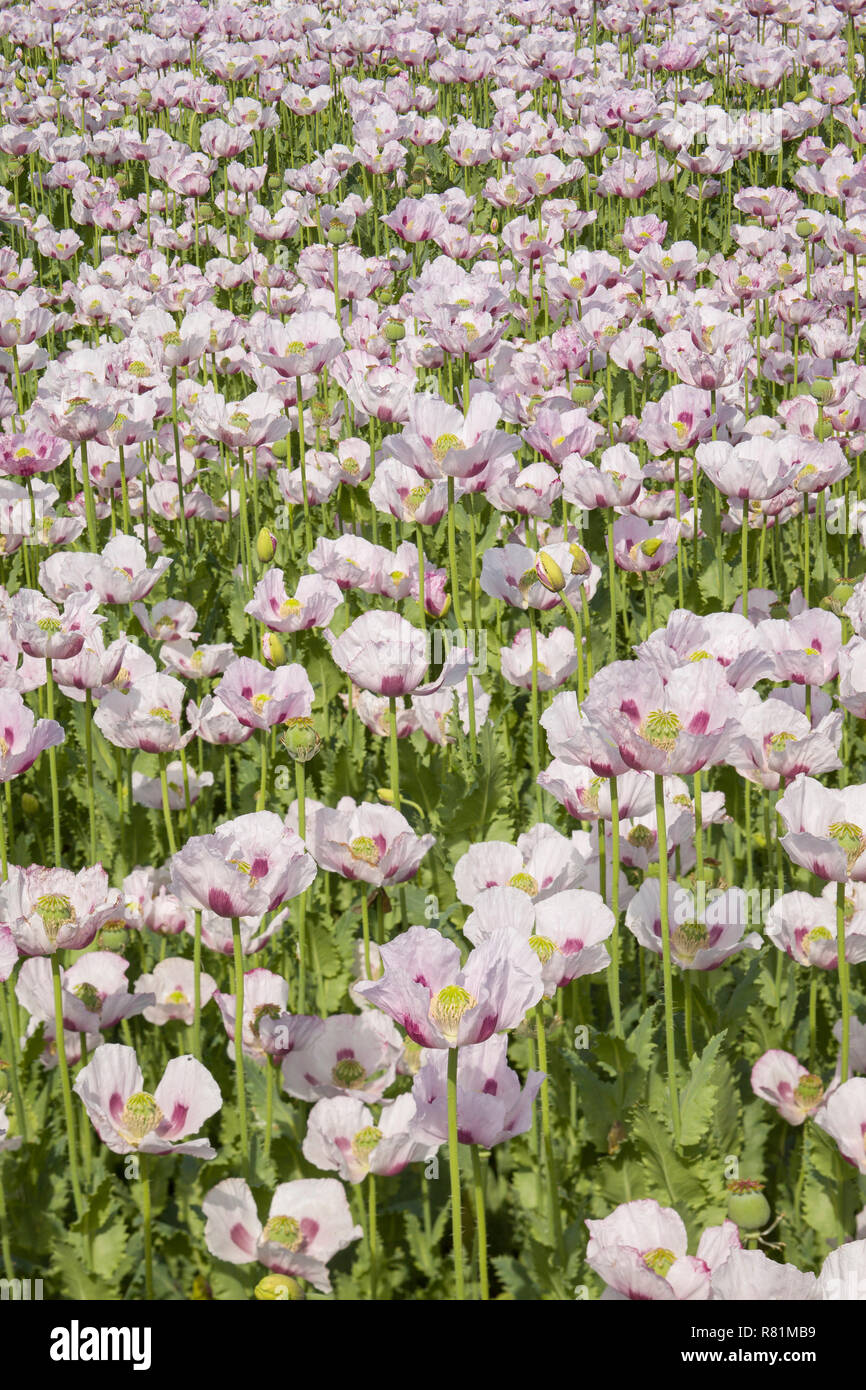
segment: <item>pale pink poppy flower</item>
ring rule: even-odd
[[[192,767],[188,767],[185,788],[183,766],[180,761],[171,761],[165,768],[167,784],[169,809],[176,811],[184,810],[186,805],[186,792],[188,788],[190,805],[195,804],[204,789],[213,785],[214,779],[212,772],[205,771],[200,774]],[[132,799],[135,804],[158,810],[163,806],[161,777],[149,778],[135,769],[132,774]]]
[[[294,314],[284,322],[269,318],[260,325],[254,350],[256,356],[262,364],[271,368],[281,377],[295,377],[320,373],[344,348],[340,327],[334,318],[318,309]]]
[[[532,1122],[532,1105],[544,1079],[544,1072],[530,1070],[522,1086],[519,1075],[507,1065],[507,1038],[497,1035],[480,1044],[464,1047],[460,1054],[457,1082],[457,1134],[459,1144],[477,1144],[486,1149],[527,1132]],[[423,1050],[411,1092],[415,1101],[418,1126],[440,1145],[448,1142],[447,1083],[447,1058],[442,1050]]]
[[[100,865],[82,869],[76,874],[69,870],[31,865],[25,869],[10,864],[8,880],[0,886],[0,919],[8,925],[18,948],[24,955],[51,955],[64,949],[82,950],[92,942],[98,931],[109,923],[122,919],[119,892],[109,887],[108,876]]]
[[[56,721],[43,719],[37,721],[19,693],[13,688],[0,689],[0,782],[6,782],[29,769],[44,750],[64,743],[65,735],[63,728]]]
[[[779,1050],[771,1050],[764,1053],[755,1064],[751,1073],[751,1086],[755,1094],[775,1107],[783,1118],[790,1124],[796,1126],[802,1125],[806,1119],[813,1117],[828,1097],[821,1079],[800,1063],[795,1055]]]
[[[182,683],[169,676],[156,674],[143,677],[125,693],[117,689],[110,690],[103,698],[94,716],[94,722],[110,743],[122,748],[135,748],[152,753],[165,753],[186,747],[192,737],[192,731],[182,732],[180,726],[182,709],[185,692]]]
[[[549,825],[542,823],[518,837],[516,847],[500,840],[474,844],[457,862],[454,869],[454,883],[459,901],[473,907],[483,892],[494,887],[509,887],[521,890],[531,901],[536,902],[575,887],[583,878],[583,864],[572,842]]]
[[[755,634],[775,663],[774,676],[776,680],[819,686],[836,677],[842,638],[841,621],[835,614],[825,610],[811,609],[797,614],[789,620],[767,619],[757,625]]]
[[[823,879],[843,883],[849,880],[866,881],[866,786],[858,784],[839,789],[828,788],[815,778],[799,775],[788,785],[776,808],[788,829],[780,842],[792,861]]]
[[[697,899],[689,888],[679,888],[674,896],[670,935],[671,958],[682,970],[715,970],[731,956],[744,949],[760,949],[764,941],[758,932],[744,933],[750,921],[750,905],[748,896],[742,889],[731,889],[717,895],[707,894],[706,902]],[[659,880],[647,878],[629,904],[626,913],[626,924],[640,945],[662,955],[662,936]]]
[[[335,1014],[323,1020],[321,1026],[309,1040],[286,1055],[282,1063],[282,1086],[288,1094],[301,1100],[312,1101],[326,1097],[349,1095],[367,1104],[378,1102],[394,1080],[403,1047],[402,1040],[393,1022],[372,1009],[357,1015]]]
[[[362,1228],[354,1223],[343,1185],[337,1179],[300,1179],[280,1184],[274,1191],[267,1222],[262,1227],[252,1192],[243,1178],[227,1178],[211,1188],[201,1205],[206,1218],[205,1241],[211,1256],[235,1264],[246,1264],[256,1260],[274,1273],[305,1280],[324,1295],[332,1291],[327,1265],[334,1255],[362,1236]]]
[[[141,974],[134,984],[134,991],[152,1000],[143,1011],[146,1021],[159,1027],[177,1019],[188,1026],[192,1024],[194,1017],[195,973],[193,961],[184,957],[162,959],[154,967],[152,973]],[[208,973],[200,972],[200,994],[201,1008],[205,1007],[217,990],[216,982]]]
[[[699,616],[686,609],[674,609],[669,616],[666,626],[651,633],[648,639],[637,646],[634,651],[640,660],[652,662],[665,678],[677,667],[710,657],[720,664],[730,685],[737,691],[756,685],[757,681],[773,674],[774,661],[760,641],[753,624],[738,613],[715,613]],[[750,614],[752,609],[752,598],[750,594]]]
[[[589,768],[595,776],[605,778],[626,773],[630,768],[621,755],[615,737],[599,722],[580,710],[575,692],[565,691],[555,695],[548,709],[541,715],[539,722],[546,734],[549,749],[556,759],[573,766]]]
[[[765,928],[767,937],[778,947],[803,966],[829,970],[838,969],[838,955],[835,889],[829,884],[831,896],[826,892],[817,897],[799,890],[783,894],[775,900],[767,912]],[[866,910],[855,906],[849,915],[846,903],[845,958],[852,964],[866,960]]]
[[[589,509],[597,508],[626,507],[635,501],[642,488],[642,469],[637,457],[624,443],[604,449],[597,466],[576,453],[568,456],[562,461],[562,478],[564,495],[568,501]]]
[[[0,983],[4,982],[10,978],[18,959],[18,949],[9,927],[5,925],[0,925]]]
[[[469,669],[470,657],[467,649],[451,648],[439,675],[432,681],[422,684],[430,659],[427,634],[414,627],[398,614],[371,610],[356,618],[336,640],[325,632],[330,641],[333,661],[360,688],[388,697],[414,693],[424,696],[463,680]]]
[[[97,624],[104,622],[105,618],[95,615],[95,609],[99,600],[95,594],[74,593],[65,601],[62,611],[36,590],[20,589],[12,598],[9,611],[12,635],[24,653],[30,656],[51,659],[65,659],[75,656],[84,645],[87,633]]]
[[[549,634],[537,634],[537,683],[539,691],[548,691],[564,684],[577,668],[577,653],[573,634],[569,628],[558,627]],[[511,685],[530,690],[533,680],[533,671],[531,635],[529,629],[521,629],[511,645],[502,647],[500,651],[501,673]]]
[[[223,672],[235,657],[234,647],[228,643],[223,643],[194,647],[190,641],[184,639],[163,644],[159,654],[164,667],[168,671],[184,678],[195,680],[208,679]]]
[[[404,882],[414,876],[422,859],[436,841],[432,835],[417,836],[403,815],[393,807],[371,803],[356,804],[351,797],[343,797],[334,810],[308,798],[306,804],[306,843],[318,866],[354,881],[359,880],[378,886]],[[297,829],[297,801],[290,807],[287,822],[292,828]]]
[[[587,1219],[585,1223],[590,1233],[586,1256],[587,1263],[606,1283],[605,1300],[702,1301],[711,1299],[711,1279],[713,1270],[724,1269],[726,1263],[740,1247],[739,1233],[733,1222],[705,1230],[699,1242],[696,1256],[688,1256],[688,1239],[685,1225],[675,1210],[661,1207],[654,1199],[641,1199],[621,1204],[608,1216],[600,1220]]]
[[[113,1153],[165,1154],[176,1152],[203,1159],[214,1158],[215,1151],[207,1140],[189,1138],[223,1105],[220,1091],[210,1072],[192,1056],[181,1056],[170,1060],[153,1094],[143,1091],[143,1079],[134,1048],[116,1044],[106,1044],[98,1048],[89,1064],[78,1074],[73,1089],[81,1099],[99,1136]]]
[[[187,717],[190,727],[196,736],[209,743],[223,746],[243,743],[253,736],[253,729],[241,723],[224,702],[217,696],[206,695],[200,705],[190,700],[187,706]]]
[[[297,664],[289,664],[272,671],[251,658],[241,657],[233,661],[226,669],[215,694],[244,726],[264,730],[293,718],[310,717],[314,696],[313,688],[303,667]]]
[[[439,1142],[423,1132],[418,1125],[415,1100],[407,1093],[383,1104],[378,1121],[359,1097],[337,1096],[318,1100],[308,1114],[306,1135],[302,1147],[304,1157],[318,1169],[337,1171],[342,1180],[354,1184],[361,1183],[368,1174],[393,1176],[403,1171],[409,1164],[425,1160],[438,1150]]]
[[[862,1237],[862,1225],[858,1219],[857,1230],[858,1239],[851,1240],[833,1250],[825,1259],[818,1277],[818,1297],[823,1301],[862,1301],[866,1287],[866,1241]]]
[[[768,1258],[761,1250],[735,1249],[721,1268],[714,1271],[712,1277],[712,1297],[714,1301],[767,1302],[813,1301],[818,1297],[816,1276],[812,1273],[801,1271],[791,1264],[783,1264]]]
[[[666,683],[654,669],[639,661],[610,663],[593,677],[584,707],[584,714],[614,737],[621,757],[629,767],[658,774],[687,776],[723,759],[738,728],[739,696],[731,689],[717,663],[702,661],[674,670]]]
[[[96,692],[98,699],[104,694],[106,689],[116,680],[123,666],[126,648],[125,636],[120,637],[106,648],[101,628],[95,627],[87,634],[85,643],[76,655],[64,660],[53,660],[52,665],[52,674],[58,686],[65,695],[77,701],[83,701],[85,691]]]
[[[614,916],[597,893],[579,889],[567,889],[533,902],[525,893],[514,887],[493,887],[485,890],[477,897],[472,911],[463,927],[464,934],[477,947],[503,925],[526,940],[541,962],[545,997],[552,998],[557,990],[577,978],[604,970],[611,962],[605,943],[614,929]]]
[[[539,774],[538,783],[561,804],[575,820],[612,819],[610,783],[608,779],[597,776],[589,767],[555,759]],[[650,774],[628,770],[617,778],[618,808],[621,824],[633,816],[645,815],[653,808],[653,786]]]
[[[815,1123],[834,1139],[843,1158],[861,1173],[866,1173],[866,1107],[866,1077],[856,1076],[840,1086],[835,1087],[815,1116]]]
[[[165,600],[154,605],[149,614],[142,603],[132,603],[132,611],[138,619],[145,634],[153,640],[162,643],[185,640],[195,641],[200,634],[192,628],[197,619],[196,610],[188,603],[176,600]]]
[[[42,473],[54,471],[68,456],[68,447],[54,435],[39,429],[33,428],[19,434],[4,434],[0,439],[0,474],[27,478]]]
[[[262,811],[247,814],[220,824],[212,834],[192,837],[170,861],[172,891],[184,902],[197,908],[207,909],[221,918],[259,917],[306,890],[315,877],[316,866],[299,837],[273,812]]]
[[[91,582],[102,603],[115,604],[131,604],[140,600],[149,594],[169,568],[172,560],[163,556],[158,557],[153,567],[148,569],[146,549],[137,538],[118,534],[108,541],[101,552],[102,566],[95,566]]]
[[[819,774],[837,769],[841,766],[838,754],[842,731],[842,716],[840,711],[827,715],[814,730],[809,720],[787,702],[771,698],[762,702],[754,691],[743,692],[739,718],[740,730],[733,739],[726,760],[750,781],[767,788],[775,789],[802,773]]]
[[[838,695],[839,703],[858,719],[866,719],[866,640],[855,637],[839,651],[839,678]]]
[[[358,587],[372,592],[377,584],[382,558],[382,548],[360,536],[344,535],[335,540],[320,536],[308,558],[309,567],[325,579],[335,582],[342,591]]]
[[[60,969],[64,1029],[94,1035],[144,1011],[154,1000],[152,995],[130,993],[126,973],[130,963],[116,953],[98,950],[86,952],[67,969]],[[31,1016],[33,1023],[54,1021],[55,1016],[54,993],[51,964],[45,956],[35,956],[23,962],[16,983],[16,997]]]
[[[487,390],[472,394],[466,413],[432,396],[417,395],[409,403],[409,422],[401,433],[386,436],[382,451],[432,481],[445,477],[468,479],[480,474],[491,462],[514,451],[514,437],[496,428],[502,415],[495,395]]]
[[[712,426],[712,409],[710,392],[681,384],[664,393],[658,402],[647,402],[642,411],[639,437],[645,440],[654,454],[661,455],[667,452],[685,452],[710,435]]]
[[[284,572],[276,567],[268,570],[257,584],[251,602],[247,604],[244,611],[266,625],[273,632],[295,632],[328,625],[344,597],[337,583],[316,575],[304,575],[299,580],[294,597],[289,597],[286,590]]]
[[[683,532],[682,523],[671,517],[661,522],[647,521],[636,515],[625,515],[615,520],[613,528],[614,554],[617,565],[623,570],[635,573],[657,572],[672,560],[677,552],[678,544]]]
[[[458,947],[433,928],[415,926],[379,948],[384,970],[379,980],[358,982],[355,991],[395,1019],[418,1045],[429,1047],[452,1047],[484,1041],[493,1034],[516,1026],[544,993],[540,959],[528,943],[504,926],[471,952],[463,968]]]
[[[288,1001],[288,983],[284,978],[267,969],[257,968],[244,973],[242,1041],[244,1055],[260,1063],[266,1061],[267,1053],[259,1037],[261,1017],[277,1017],[286,1012]],[[214,996],[229,1040],[229,1055],[233,1060],[236,1038],[236,996],[218,990]]]

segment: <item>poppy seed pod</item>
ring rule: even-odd
[[[279,740],[293,761],[306,763],[316,755],[321,745],[321,739],[311,718],[298,717],[286,721],[286,726]]]

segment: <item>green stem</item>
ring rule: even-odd
[[[478,1245],[479,1279],[481,1301],[489,1301],[489,1283],[488,1256],[484,1186],[484,1173],[477,1144],[472,1144],[471,1151]]]
[[[563,1269],[565,1258],[555,1156],[553,1147],[550,1114],[550,1100],[545,1025],[542,1007],[540,1003],[535,1010],[539,1068],[546,1075],[540,1087],[541,1105],[541,1120],[547,1182],[550,1227],[559,1267]]]
[[[465,1289],[463,1259],[462,1220],[457,1119],[457,1081],[459,1049],[454,1045],[448,1051],[447,1088],[449,1155],[453,1251],[455,1284],[455,1297],[457,1301],[465,1301]]]
[[[59,793],[57,770],[56,747],[52,746],[48,749],[52,812],[54,861],[56,867],[61,867],[61,847]],[[46,698],[47,716],[49,720],[54,719],[55,699],[55,689],[51,658],[46,661]]]
[[[235,1005],[234,1038],[236,1090],[243,1163],[245,1169],[249,1169],[249,1150],[246,1103],[244,1080],[243,1030],[244,1016],[244,977],[242,943],[239,918],[232,917],[232,926],[235,986]]]
[[[837,920],[837,940],[839,985],[841,996],[842,1030],[840,1060],[840,1081],[843,1085],[848,1080],[851,1006],[849,982],[849,967],[846,956],[845,923],[845,882],[840,880],[837,884],[836,916]]]
[[[614,926],[610,941],[610,964],[608,970],[609,991],[615,1037],[622,1037],[621,999],[620,990],[619,885],[620,869],[620,827],[618,785],[617,778],[613,776],[609,780],[611,808],[612,842],[611,867],[611,908],[614,918]],[[603,822],[599,821],[599,826],[603,832]]]
[[[56,951],[51,956],[51,963],[54,991],[55,1025],[58,1071],[60,1075],[67,1139],[68,1161],[70,1178],[77,1217],[80,1219],[84,1211],[84,1205],[79,1181],[77,1152],[75,1137],[75,1121],[72,1104],[72,1094],[65,1048],[61,978],[59,957]]]
[[[537,621],[535,609],[529,608],[532,668],[531,677],[531,711],[530,715],[533,783],[536,813],[536,817],[539,822],[543,819],[543,809],[542,790],[538,782],[540,769],[539,736],[538,664]]]
[[[142,1153],[138,1155],[139,1161],[139,1175],[141,1195],[142,1222],[144,1241],[145,1267],[145,1298],[148,1302],[153,1300],[153,1269],[152,1246],[151,1204],[149,1162],[150,1155]]]
[[[681,1127],[676,1075],[675,1041],[673,1011],[673,993],[668,892],[668,861],[663,777],[657,773],[654,778],[658,843],[661,929],[662,933],[665,1028],[667,1065],[672,1120],[675,1143],[680,1144]]]

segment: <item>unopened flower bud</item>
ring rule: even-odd
[[[272,632],[263,632],[261,642],[263,657],[266,663],[273,667],[279,667],[286,664],[286,653],[279,634]]]
[[[321,745],[321,739],[311,718],[307,717],[295,717],[286,721],[284,730],[280,737],[280,741],[288,754],[296,762],[307,762],[315,756]]]
[[[377,788],[377,796],[380,802],[387,805],[394,805],[394,797],[392,791],[388,788]]]
[[[300,1301],[305,1297],[297,1281],[285,1275],[277,1274],[271,1274],[261,1279],[254,1289],[256,1301]]]
[[[491,218],[490,227],[490,232],[494,235],[498,234],[499,228],[499,219],[495,216]]]
[[[572,575],[584,575],[588,573],[591,567],[590,561],[588,555],[580,545],[574,543],[569,546],[569,550],[572,558],[572,565],[571,569]]]
[[[29,818],[35,816],[38,812],[40,808],[40,802],[35,796],[28,792],[24,792],[21,796],[20,803],[22,812]]]
[[[257,554],[260,561],[264,564],[272,560],[276,552],[277,544],[276,537],[266,528],[262,528],[259,532],[257,539],[256,546]]]
[[[537,577],[543,586],[551,592],[558,593],[564,589],[566,582],[562,570],[555,560],[546,551],[541,551],[536,555],[535,569]]]

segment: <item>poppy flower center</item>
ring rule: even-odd
[[[291,613],[298,612],[301,608],[301,603],[296,599],[290,598],[283,601],[279,608],[279,616],[284,617]]]
[[[788,742],[796,741],[796,735],[785,730],[771,736],[769,742],[773,751],[780,752],[784,750]]]
[[[352,1154],[359,1163],[366,1164],[370,1156],[383,1137],[381,1130],[374,1126],[367,1126],[356,1133],[351,1144]]]
[[[167,1002],[176,1005],[182,1005],[188,1002],[185,994],[180,990],[176,990],[167,995]]]
[[[436,462],[441,462],[452,449],[461,449],[465,448],[463,441],[455,435],[450,433],[447,433],[437,437],[432,447],[432,456]]]
[[[297,341],[287,344],[286,355],[302,355],[305,351],[305,347],[303,343],[299,341]]]
[[[464,988],[458,985],[450,985],[442,988],[431,1000],[428,1012],[430,1019],[446,1037],[456,1039],[458,1027],[465,1012],[477,1006],[478,1001]]]
[[[537,880],[531,875],[525,872],[517,872],[508,881],[508,885],[518,889],[532,897],[538,893],[539,886]]]
[[[637,825],[628,832],[626,837],[629,843],[634,847],[643,849],[650,848],[654,841],[654,835],[648,826]]]
[[[548,938],[536,935],[529,936],[529,944],[539,958],[542,964],[546,964],[559,949],[555,942]]]
[[[804,953],[808,958],[812,946],[819,941],[830,940],[834,939],[831,932],[826,926],[818,926],[809,931],[803,940],[802,947]]]
[[[117,1129],[125,1140],[136,1147],[145,1136],[157,1128],[163,1118],[163,1113],[152,1095],[140,1091],[129,1097],[123,1109]]]
[[[356,1089],[366,1081],[367,1074],[363,1066],[355,1058],[342,1058],[334,1067],[331,1074],[335,1085],[348,1089]]]
[[[837,822],[829,826],[829,835],[838,843],[845,853],[849,869],[854,864],[863,852],[866,845],[862,829],[858,825],[848,822]]]
[[[801,1077],[794,1091],[794,1098],[800,1108],[809,1111],[814,1110],[820,1102],[824,1093],[823,1083],[819,1077],[813,1074],[808,1074]]]
[[[682,726],[679,716],[672,711],[664,710],[655,710],[648,713],[639,731],[642,737],[655,746],[666,751],[673,749]]]
[[[668,1249],[662,1247],[658,1247],[642,1253],[643,1264],[664,1279],[676,1259],[676,1255]]]
[[[40,630],[49,633],[55,633],[60,631],[62,626],[61,622],[57,619],[49,617],[45,617],[37,620],[37,625]]]
[[[251,1029],[254,1036],[259,1037],[261,1021],[264,1018],[275,1019],[279,1018],[281,1012],[279,1006],[274,1003],[265,1003],[254,1007],[252,1016]]]
[[[361,836],[349,843],[348,847],[353,858],[362,861],[375,868],[380,862],[380,853],[373,840],[369,837]]]
[[[694,959],[699,950],[709,947],[709,934],[705,925],[696,921],[684,923],[676,928],[672,934],[672,944],[678,955],[690,961]]]
[[[280,1246],[294,1252],[300,1249],[304,1243],[304,1239],[299,1222],[290,1216],[279,1215],[269,1218],[263,1230],[263,1240]]]
[[[101,996],[98,990],[93,984],[86,982],[82,982],[74,987],[72,991],[75,996],[82,1002],[87,1010],[92,1013],[98,1013],[101,1003]]]
[[[166,723],[171,724],[175,722],[171,711],[165,707],[154,707],[149,710],[150,717],[159,719]]]
[[[76,914],[68,897],[60,894],[46,894],[36,899],[35,907],[41,918],[47,935],[51,943],[56,942],[61,926],[76,921]]]

